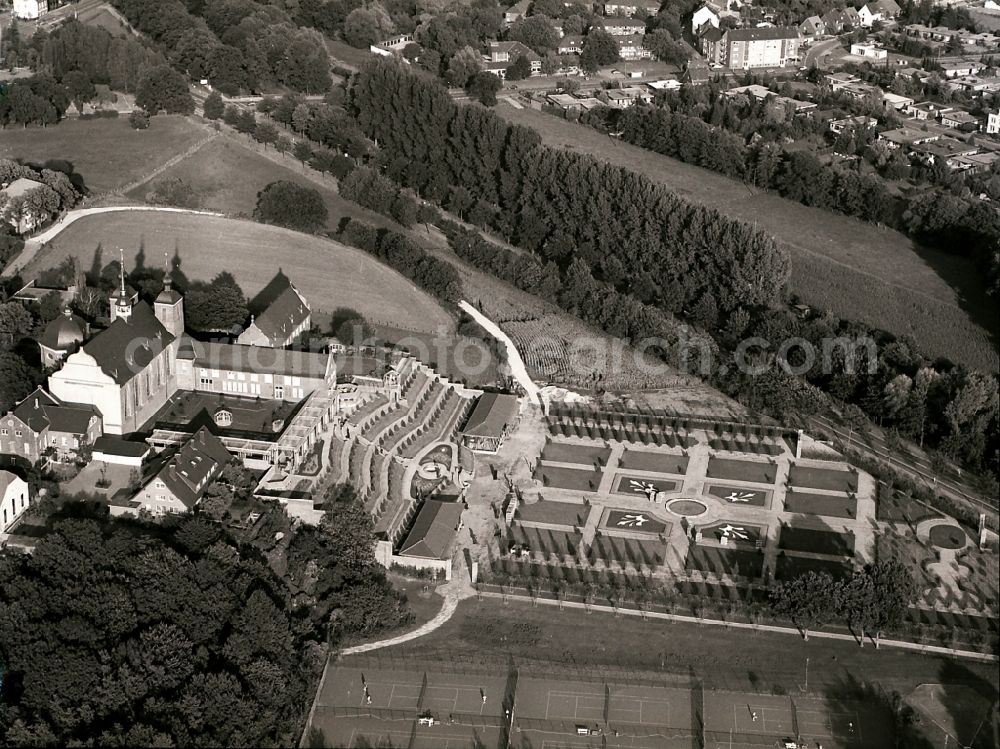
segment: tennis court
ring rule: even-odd
[[[629,685],[603,684],[599,682],[572,682],[542,680],[523,676],[519,679],[516,711],[519,717],[557,722],[574,722],[606,725],[665,727],[670,726],[688,728],[691,724],[691,695],[685,690],[645,685]],[[630,736],[636,731],[629,729]]]

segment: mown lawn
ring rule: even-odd
[[[110,213],[87,216],[70,225],[31,261],[23,273],[28,278],[42,269],[55,266],[71,253],[78,256],[84,269],[91,269],[98,247],[102,248],[102,264],[111,261],[114,247],[125,248],[127,267],[132,267],[141,248],[147,264],[162,264],[165,253],[181,258],[180,270],[190,279],[209,279],[225,269],[234,275],[246,294],[252,297],[282,271],[310,301],[315,317],[342,307],[352,308],[368,319],[395,321],[423,330],[453,329],[453,319],[436,300],[363,251],[323,238],[243,220],[199,215],[143,211]]]
[[[536,129],[546,144],[585,154],[629,168],[663,184],[688,199],[717,208],[724,213],[753,222],[789,249],[792,262],[791,290],[806,302],[845,318],[859,320],[900,335],[912,336],[926,354],[948,358],[987,371],[994,371],[1000,361],[992,337],[997,334],[996,305],[982,293],[982,282],[972,263],[962,258],[918,248],[904,235],[831,212],[805,206],[750,187],[716,173],[619,141],[589,128],[534,110],[500,106],[495,110],[507,120]]]
[[[186,117],[160,115],[153,118],[149,130],[141,131],[132,129],[126,117],[88,120],[68,119],[49,127],[7,128],[0,131],[0,158],[19,160],[40,166],[49,161],[67,161],[83,179],[88,190],[94,195],[130,184],[163,163],[186,150],[210,133],[206,126]]]

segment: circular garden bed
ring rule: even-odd
[[[708,508],[706,504],[697,500],[687,499],[678,499],[667,504],[667,509],[671,512],[677,515],[687,517],[697,517],[705,514]]]
[[[957,550],[964,548],[968,542],[968,538],[962,529],[950,524],[944,523],[933,526],[929,531],[928,536],[931,544],[940,549]]]

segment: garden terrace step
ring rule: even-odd
[[[381,395],[376,396],[360,405],[348,419],[348,423],[354,426],[359,426],[369,417],[376,413],[379,409],[388,404],[388,399]]]
[[[450,391],[449,397],[442,404],[441,411],[428,422],[428,430],[413,442],[407,445],[401,452],[403,457],[412,459],[427,446],[437,441],[449,441],[451,436],[462,416],[466,413],[471,401],[459,395],[454,391]]]
[[[384,449],[393,453],[406,436],[426,423],[440,401],[445,398],[452,389],[436,382],[433,387],[428,390],[428,396],[416,411],[411,412],[410,417],[403,422],[402,428],[397,430],[383,442]]]

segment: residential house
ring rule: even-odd
[[[615,36],[623,36],[644,35],[646,31],[646,25],[645,21],[635,18],[621,17],[612,17],[610,18],[604,18],[602,22],[605,30],[609,33]]]
[[[828,74],[824,75],[824,79],[834,92],[841,90],[847,85],[859,83],[861,79],[857,76],[843,72]]]
[[[858,12],[852,7],[841,9],[837,9],[829,11],[820,18],[824,24],[826,33],[831,34],[841,33],[846,29],[852,29],[857,27],[861,24]]]
[[[885,91],[882,95],[883,104],[886,109],[892,108],[898,111],[903,111],[915,102],[912,98]]]
[[[826,35],[826,24],[817,14],[809,17],[798,26],[799,30],[805,38],[814,38]]]
[[[484,393],[478,399],[461,431],[462,444],[473,451],[495,453],[516,426],[519,418],[519,401],[515,395],[495,393]]]
[[[997,112],[990,112],[987,117],[986,134],[1000,134],[1000,110]]]
[[[944,113],[953,111],[954,108],[927,101],[916,103],[911,103],[902,110],[911,118],[922,121],[931,120],[936,120]]]
[[[955,110],[941,114],[940,119],[941,124],[955,129],[961,132],[975,132],[979,130],[981,125],[981,119],[963,110],[955,109]]]
[[[971,75],[947,80],[947,86],[949,90],[958,91],[963,91],[974,94],[979,93],[986,93],[1000,91],[1000,77],[992,77],[988,78]]]
[[[232,458],[220,438],[210,432],[207,427],[203,427],[174,453],[155,463],[153,474],[136,494],[125,504],[110,506],[113,515],[136,514],[140,511],[145,511],[157,516],[173,513],[182,513],[193,509],[203,497],[207,488],[221,473],[223,468]]]
[[[980,173],[987,172],[994,168],[1000,161],[1000,153],[994,152],[989,152],[958,156],[953,159],[953,169],[967,171],[971,173]]]
[[[620,89],[612,89],[605,92],[608,102],[608,106],[619,109],[625,109],[639,101],[649,103],[653,98],[653,94],[646,89],[635,87],[624,87]]]
[[[836,119],[828,121],[828,129],[832,132],[838,134],[847,130],[862,129],[866,130],[874,128],[878,123],[877,119],[866,116],[852,116],[850,117]]]
[[[504,24],[509,27],[527,15],[531,2],[530,0],[521,0],[504,11]]]
[[[259,316],[252,318],[250,324],[239,336],[236,342],[241,345],[266,346],[273,348],[284,348],[290,346],[299,336],[308,331],[311,325],[311,310],[305,298],[290,282],[286,287]]]
[[[605,3],[603,7],[603,14],[606,16],[631,16],[641,18],[656,15],[660,8],[660,4],[659,0],[624,0],[621,3],[614,1],[610,3]]]
[[[505,41],[501,42],[489,42],[487,49],[487,58],[486,71],[494,74],[503,79],[506,75],[506,69],[519,58],[524,57],[529,60],[531,68],[531,75],[537,75],[541,73],[542,60],[535,52],[521,42],[515,41]]]
[[[893,0],[874,0],[876,1],[867,3],[858,10],[859,21],[863,27],[870,28],[877,20],[882,22],[893,20],[899,16],[901,12],[900,6]]]
[[[977,75],[986,67],[981,61],[964,59],[955,61],[945,61],[940,63],[941,70],[941,74],[945,77],[950,79]]]
[[[956,32],[951,28],[944,26],[929,27],[922,24],[909,24],[903,27],[903,31],[907,35],[922,39],[943,42],[947,42]]]
[[[697,36],[705,30],[706,24],[718,29],[720,25],[720,17],[717,11],[711,6],[706,4],[698,8],[692,16],[692,34]]]
[[[566,35],[559,41],[557,49],[558,54],[580,54],[583,48],[584,38],[578,35]]]
[[[766,27],[733,29],[724,31],[718,41],[707,41],[704,46],[706,58],[711,62],[734,69],[745,69],[771,67],[783,67],[798,60],[801,35],[796,27]]]
[[[939,138],[931,141],[911,145],[911,152],[928,165],[943,164],[953,169],[961,168],[960,164],[955,161],[956,157],[969,156],[978,152],[979,148],[975,145],[971,145],[952,138]]]
[[[648,82],[645,84],[651,89],[655,91],[674,91],[678,90],[682,87],[682,83],[677,79],[671,78]]]
[[[14,0],[12,9],[14,18],[21,20],[36,20],[41,16],[48,12],[48,0]]]
[[[4,416],[0,418],[0,453],[19,456],[32,463],[42,459],[50,448],[56,460],[62,460],[75,454],[83,447],[91,445],[102,435],[102,415],[90,404],[65,403],[39,386],[35,391],[18,403]]]
[[[912,146],[933,141],[942,137],[936,133],[908,127],[901,128],[885,131],[879,134],[878,140],[884,143],[890,148],[894,149],[901,148],[911,148]]]
[[[621,58],[625,61],[646,60],[654,59],[652,52],[643,45],[644,36],[640,35],[636,35],[617,38]]]
[[[51,218],[51,214],[38,214],[31,210],[15,211],[10,202],[26,196],[37,189],[45,187],[44,183],[22,177],[0,188],[0,217],[13,228],[17,234],[25,234]]]
[[[873,43],[853,43],[850,48],[851,55],[873,60],[886,60],[888,54],[885,48]]]
[[[63,314],[48,323],[38,340],[42,364],[45,369],[56,367],[85,340],[88,330],[88,325],[83,319],[73,314],[70,309],[66,308]]]
[[[0,533],[7,534],[16,522],[30,506],[29,488],[27,482],[18,476],[6,470],[0,470],[0,511],[2,511],[2,525],[0,525]]]

